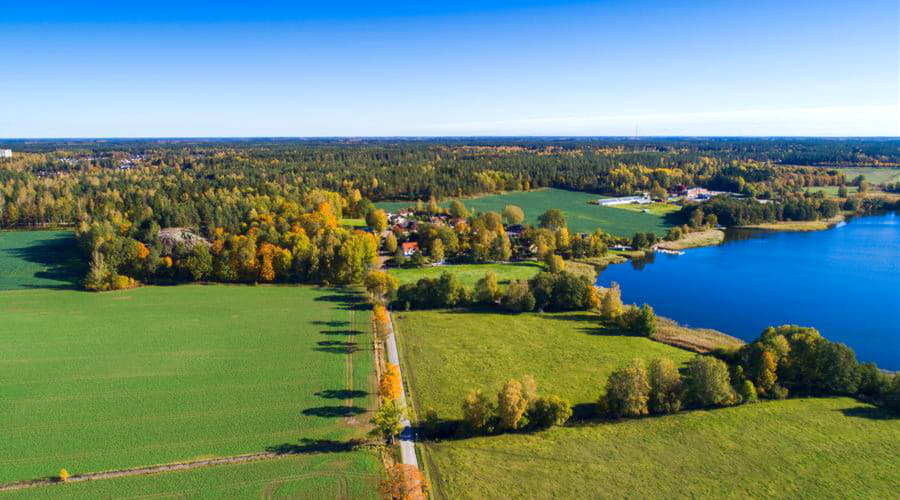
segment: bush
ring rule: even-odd
[[[535,307],[541,310],[563,311],[568,310],[585,310],[592,304],[593,284],[588,278],[575,275],[564,270],[558,273],[541,272],[529,281],[530,288],[535,300]]]
[[[499,421],[497,426],[501,430],[516,430],[520,428],[529,402],[523,395],[522,387],[521,383],[514,379],[509,379],[498,393],[498,401],[496,410]]]
[[[513,281],[508,287],[506,293],[501,300],[501,306],[505,309],[512,312],[524,312],[534,310],[536,302],[534,296],[531,292],[527,282],[523,281]]]
[[[495,304],[501,297],[501,293],[495,273],[492,271],[487,271],[484,277],[479,280],[476,284],[474,297],[476,302],[484,304]]]
[[[634,334],[646,337],[652,337],[656,330],[656,316],[651,306],[644,304],[641,308],[633,307],[629,307],[621,318],[621,323],[622,327]]]
[[[572,409],[569,402],[555,395],[550,396],[538,398],[534,401],[528,412],[528,419],[531,426],[537,429],[545,429],[555,425],[564,425],[572,415]]]
[[[758,401],[757,393],[756,389],[753,383],[749,380],[745,380],[741,385],[739,393],[742,403],[752,403]]]
[[[643,361],[639,359],[634,359],[628,365],[615,371],[609,376],[606,387],[605,406],[610,414],[617,417],[634,417],[648,414],[648,404],[650,388],[647,371]]]
[[[479,388],[471,391],[462,404],[463,420],[467,431],[474,434],[490,432],[490,424],[494,410],[494,406],[483,393]]]
[[[674,362],[666,358],[659,358],[650,363],[649,374],[650,391],[648,405],[650,412],[661,414],[676,413],[681,409],[682,403],[683,384],[677,367]]]
[[[698,355],[688,363],[685,380],[687,399],[692,405],[699,407],[731,405],[736,399],[733,389],[731,388],[729,371],[727,365],[721,360],[708,356]]]
[[[397,298],[400,303],[409,303],[415,309],[422,309],[452,307],[462,306],[471,302],[471,291],[464,288],[455,274],[443,272],[438,279],[422,278],[415,283],[402,285],[397,292]]]

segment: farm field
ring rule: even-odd
[[[895,498],[897,485],[896,467],[900,456],[895,444],[900,440],[900,422],[875,408],[848,398],[824,398],[772,401],[708,411],[692,411],[669,416],[561,427],[534,434],[510,434],[425,444],[425,455],[436,498],[514,498],[521,497],[562,498],[626,498],[790,497]]]
[[[807,187],[806,192],[810,193],[821,192],[825,193],[829,197],[838,197],[839,186],[815,186],[813,187]],[[848,195],[852,195],[858,193],[858,188],[855,186],[847,186]]]
[[[869,183],[877,184],[892,183],[900,181],[900,168],[839,168],[837,170],[845,174],[847,181],[849,182],[859,175],[863,175]]]
[[[0,434],[4,435],[0,456],[0,483],[53,476],[63,467],[74,474],[256,452],[284,445],[299,445],[304,439],[344,441],[366,435],[373,369],[368,313],[355,307],[359,294],[341,290],[286,286],[196,286],[152,287],[98,294],[69,290],[25,290],[0,292],[0,393]]]
[[[219,499],[224,498],[263,498],[282,497],[305,498],[377,498],[377,483],[381,476],[381,465],[375,454],[365,451],[287,456],[279,459],[138,476],[70,483],[17,491],[0,496],[4,498],[73,498],[178,497]]]
[[[667,203],[656,202],[642,205],[637,203],[631,204],[614,205],[610,207],[639,213],[643,213],[647,209],[647,213],[658,216],[664,216],[678,211],[682,208],[678,205]]]
[[[539,393],[559,395],[570,400],[573,405],[593,405],[602,392],[609,373],[635,357],[651,360],[662,355],[678,363],[686,361],[694,355],[690,352],[640,337],[622,335],[616,330],[600,326],[595,315],[583,312],[546,314],[538,313],[508,314],[491,312],[434,310],[394,313],[404,374],[411,389],[415,410],[420,412],[433,407],[440,417],[447,419],[461,418],[460,405],[470,389],[480,388],[493,396],[507,379],[531,375],[536,379]]]
[[[76,247],[73,233],[69,231],[0,231],[0,291],[40,287],[45,288],[73,288],[84,272],[82,263]]]
[[[473,287],[478,280],[484,277],[486,271],[493,271],[496,275],[499,283],[503,286],[514,280],[528,280],[543,269],[542,265],[536,262],[526,261],[520,262],[481,264],[471,264],[449,265],[418,268],[391,268],[390,273],[396,276],[401,284],[414,283],[422,278],[438,278],[442,273],[447,272],[456,275],[464,286]]]
[[[593,232],[597,227],[608,233],[619,236],[630,236],[637,232],[654,232],[662,236],[670,226],[662,216],[589,204],[589,202],[603,197],[592,193],[547,188],[526,192],[512,192],[461,199],[468,209],[481,212],[490,211],[501,212],[506,205],[517,205],[525,211],[526,223],[536,225],[541,214],[549,209],[555,208],[561,210],[565,215],[571,232]],[[415,204],[414,202],[385,202],[377,203],[377,207],[395,211]],[[449,200],[440,205],[444,207],[449,206]]]

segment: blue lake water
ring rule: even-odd
[[[782,233],[730,231],[728,240],[720,246],[690,249],[683,255],[656,254],[650,261],[611,265],[598,277],[598,285],[607,286],[614,281],[619,283],[625,303],[649,303],[659,314],[693,327],[713,328],[745,340],[754,340],[769,325],[796,324],[815,327],[828,339],[845,343],[854,349],[860,361],[873,361],[885,369],[900,370],[900,215],[888,214],[855,218],[830,230],[801,233]]]

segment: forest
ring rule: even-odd
[[[358,283],[384,245],[376,231],[352,229],[341,223],[345,217],[367,218],[379,200],[435,200],[485,193],[552,187],[609,195],[632,194],[637,191],[663,192],[679,186],[699,186],[733,193],[739,197],[717,199],[703,208],[725,225],[789,219],[812,220],[831,217],[842,207],[820,194],[806,194],[809,186],[845,186],[851,182],[835,166],[895,166],[900,164],[900,142],[888,140],[766,139],[617,139],[511,138],[507,139],[351,140],[219,140],[5,141],[0,146],[16,150],[12,159],[0,160],[0,228],[74,227],[86,260],[93,263],[84,283],[88,289],[102,290],[133,286],[137,281],[196,281]],[[487,216],[467,220],[474,230],[461,239],[436,226],[421,233],[422,250],[434,251],[433,242],[441,239],[439,254],[468,253],[476,261],[507,260],[512,251],[499,223]],[[601,237],[572,237],[578,248],[598,248]],[[685,206],[678,222],[689,223],[697,207]]]

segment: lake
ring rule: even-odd
[[[619,283],[625,303],[648,303],[661,315],[693,327],[713,328],[748,341],[753,340],[769,325],[794,324],[815,327],[828,339],[845,343],[854,349],[860,361],[873,361],[886,370],[900,370],[900,215],[889,214],[858,217],[829,230],[800,233],[788,233],[729,230],[726,242],[719,246],[691,249],[683,255],[656,254],[648,262],[612,265],[598,276],[598,285],[607,286],[614,281]]]

